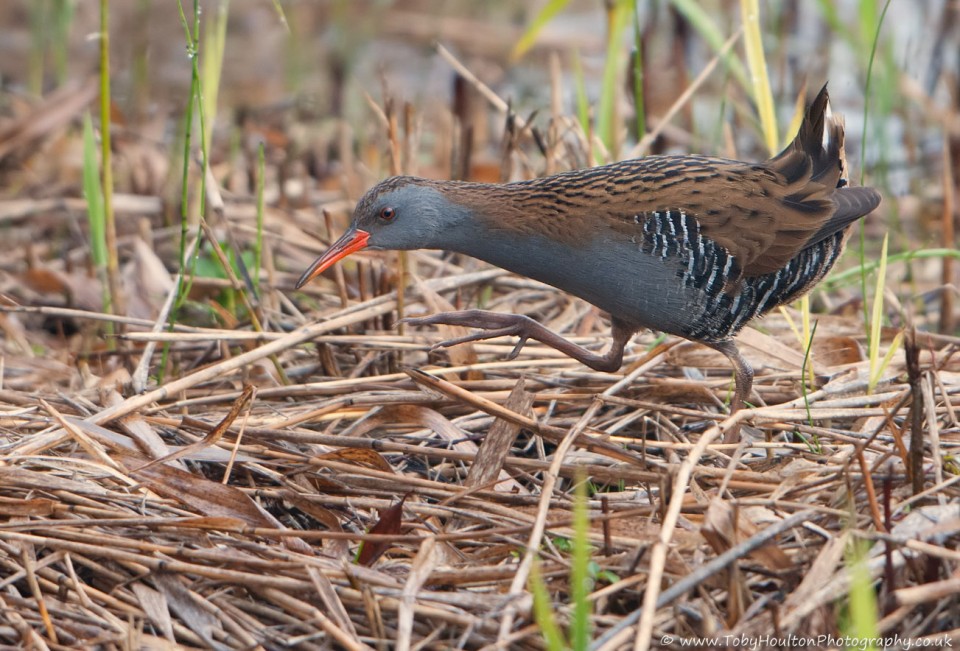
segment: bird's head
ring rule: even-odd
[[[442,248],[452,235],[451,229],[469,211],[466,207],[450,200],[435,181],[409,176],[396,176],[381,182],[365,194],[356,205],[350,226],[344,234],[302,274],[295,287],[299,288],[343,258],[361,249],[386,250],[406,250],[422,248]]]

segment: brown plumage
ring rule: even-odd
[[[749,395],[753,373],[731,339],[751,319],[806,292],[824,276],[840,254],[850,225],[877,207],[881,196],[871,188],[851,188],[846,178],[843,121],[830,115],[826,86],[809,107],[796,138],[782,153],[760,164],[699,156],[652,156],[515,183],[495,185],[395,177],[382,182],[360,199],[349,231],[301,277],[298,287],[349,253],[365,247],[390,249],[441,248],[463,252],[575,294],[611,313],[614,329],[613,345],[603,356],[584,350],[526,317],[473,311],[440,314],[410,321],[422,325],[442,323],[480,327],[483,331],[444,345],[510,334],[521,337],[514,356],[527,339],[537,339],[599,370],[615,370],[621,364],[624,345],[639,328],[650,327],[710,345],[729,357],[736,370],[737,390],[732,407],[737,409]]]

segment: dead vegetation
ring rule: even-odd
[[[232,125],[235,147],[215,136],[206,196],[190,181],[188,249],[196,248],[188,301],[175,304],[181,230],[179,171],[161,122],[116,127],[114,150],[124,315],[107,314],[91,264],[80,182],[81,116],[97,92],[93,84],[69,84],[38,99],[9,95],[0,125],[3,349],[0,373],[0,641],[28,648],[545,648],[531,613],[530,568],[537,557],[559,621],[568,621],[572,493],[578,477],[590,481],[593,649],[668,647],[666,640],[714,635],[841,638],[851,632],[849,603],[859,548],[877,608],[875,632],[942,645],[958,639],[958,466],[960,379],[950,256],[930,256],[892,269],[879,356],[905,331],[880,375],[870,365],[859,284],[834,282],[815,294],[817,330],[809,357],[797,337],[802,317],[794,310],[770,315],[738,340],[757,369],[757,405],[728,417],[732,378],[724,357],[705,348],[648,333],[633,341],[620,373],[596,373],[533,343],[511,362],[512,340],[430,349],[458,332],[398,329],[397,318],[469,306],[527,314],[584,345],[603,348],[609,329],[598,310],[553,289],[441,251],[367,255],[338,267],[300,293],[292,291],[296,277],[346,222],[353,201],[381,171],[514,178],[586,163],[596,151],[556,102],[537,115],[500,116],[469,75],[458,77],[452,108],[402,103],[388,85],[368,97],[365,116],[317,121],[288,106],[245,114]],[[916,85],[902,84],[947,144],[933,187],[883,205],[922,225],[954,217],[956,112],[943,116]],[[484,155],[477,113],[507,126],[494,156]],[[256,225],[257,142],[266,142],[264,226]],[[404,7],[393,27],[424,38],[416,7]],[[661,147],[696,140],[683,127],[663,123]],[[246,257],[260,240],[263,254],[258,286]],[[554,60],[543,73],[557,89],[563,83]],[[872,218],[868,235],[880,230],[890,212]],[[719,443],[736,426],[742,443]],[[217,248],[232,261],[217,273]],[[196,218],[201,200],[209,207],[202,225]]]

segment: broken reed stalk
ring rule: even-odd
[[[960,189],[960,137],[955,134],[946,134],[943,153],[943,209],[941,219],[941,236],[944,248],[948,249],[956,246],[955,226],[957,193]],[[941,290],[939,332],[948,335],[955,334],[956,321],[955,306],[955,292],[959,291],[955,284],[955,259],[946,255],[941,262],[941,279],[943,286]],[[960,98],[954,97],[954,103],[960,102]]]
[[[404,173],[403,147],[398,130],[398,122],[394,98],[390,94],[384,79],[383,83],[384,107],[383,112],[386,120],[387,140],[389,147],[389,169],[391,177]],[[405,315],[405,308],[406,284],[409,271],[408,255],[406,251],[397,251],[396,255],[395,280],[397,323],[395,327],[401,334],[405,331],[402,321]]]
[[[346,285],[343,265],[335,265],[333,270],[335,282],[337,287],[341,308],[346,309],[349,303],[349,297]],[[330,242],[334,242],[334,236],[335,230],[333,226],[331,213],[326,207],[321,210],[325,227]]]
[[[905,364],[912,400],[910,410],[911,435],[909,451],[908,475],[911,481],[913,493],[918,494],[922,492],[924,488],[923,457],[924,453],[924,432],[923,425],[924,403],[922,388],[922,376],[919,359],[919,348],[916,342],[916,333],[915,328],[911,327],[906,330],[904,341]]]

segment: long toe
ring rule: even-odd
[[[433,346],[433,349],[449,347],[465,343],[487,340],[515,334],[512,327],[490,330],[484,330],[457,338],[443,341]],[[520,349],[515,349],[518,353]]]
[[[411,323],[419,325],[452,325],[485,329],[501,329],[509,327],[522,328],[530,319],[524,315],[505,314],[479,310],[465,310],[438,313],[430,316],[411,319]]]

